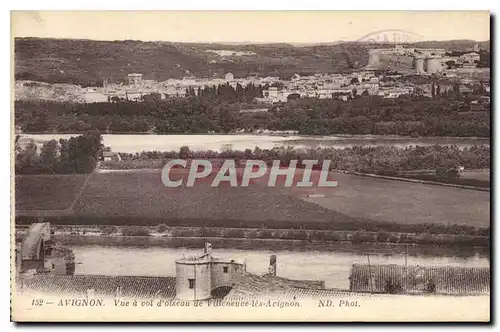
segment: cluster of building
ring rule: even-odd
[[[369,52],[368,68],[373,69],[389,69],[398,68],[400,71],[403,70],[409,71],[419,75],[428,74],[435,74],[443,71],[443,55],[447,52],[443,49],[433,49],[411,48],[406,48],[401,45],[397,45],[393,48],[387,49],[370,49]]]
[[[369,50],[369,64],[361,70],[351,73],[319,74],[304,76],[296,74],[287,81],[278,77],[261,77],[254,75],[237,79],[232,73],[228,73],[222,78],[197,78],[193,76],[187,76],[181,79],[169,79],[161,82],[144,79],[143,73],[129,73],[125,83],[111,83],[105,79],[102,87],[80,88],[79,93],[71,90],[71,101],[77,100],[81,102],[111,102],[121,100],[142,101],[144,96],[154,94],[156,98],[184,97],[192,93],[197,94],[199,90],[224,85],[229,85],[235,88],[239,85],[244,87],[250,84],[257,86],[266,87],[262,96],[257,101],[268,104],[285,102],[294,98],[336,98],[345,101],[360,94],[376,95],[386,98],[394,98],[415,92],[417,86],[400,77],[407,76],[431,76],[435,78],[448,80],[453,79],[464,89],[478,83],[483,84],[489,89],[489,68],[476,68],[480,58],[476,44],[474,51],[463,53],[447,52],[443,49],[409,48],[398,44],[394,48]],[[65,95],[63,87],[54,92],[57,87],[48,87],[32,82],[16,84],[16,94],[30,96],[30,91],[34,89],[37,96],[46,94],[48,99],[63,100]],[[431,83],[424,86],[418,86],[418,91],[423,91],[425,95],[432,96]],[[389,75],[395,71],[399,75]]]
[[[471,68],[475,68],[479,62],[480,61],[480,57],[479,53],[475,52],[471,52],[467,53],[455,56],[451,55],[445,55],[442,59],[442,64],[449,68],[452,67]],[[451,62],[451,67],[449,64],[450,60]]]
[[[103,88],[87,88],[86,93],[93,102],[98,102],[112,101],[116,98],[120,99],[137,101],[142,100],[145,95],[156,93],[162,99],[173,97],[185,97],[190,89],[197,95],[198,90],[228,84],[234,88],[238,85],[244,87],[250,84],[257,86],[268,86],[263,92],[263,96],[255,100],[264,103],[275,103],[286,102],[291,98],[337,98],[345,101],[357,94],[381,95],[386,98],[395,98],[402,94],[411,93],[413,89],[406,87],[385,85],[376,75],[374,71],[364,70],[349,74],[318,74],[307,76],[303,76],[296,74],[289,80],[284,80],[277,77],[262,77],[253,76],[242,78],[235,78],[232,73],[227,73],[224,78],[205,78],[185,77],[181,79],[171,79],[161,82],[143,79],[141,74],[133,73],[128,75],[128,84],[110,84],[105,81]]]
[[[111,101],[116,98],[126,100],[138,101],[143,99],[144,95],[154,94],[158,94],[162,99],[174,97],[185,97],[191,88],[196,95],[199,89],[203,90],[204,88],[215,87],[228,84],[234,88],[236,88],[238,84],[244,87],[250,84],[258,86],[270,85],[281,80],[276,77],[262,77],[253,76],[236,79],[232,73],[227,73],[224,78],[197,78],[193,76],[187,76],[181,79],[170,79],[159,82],[152,80],[146,80],[141,73],[130,73],[127,77],[128,84],[118,83],[109,83],[105,79],[102,88],[90,87],[86,89],[87,99],[93,102],[102,102]]]
[[[369,50],[369,59],[367,68],[374,69],[385,69],[398,68],[398,70],[419,75],[430,75],[440,73],[452,68],[475,68],[481,59],[477,43],[473,51],[462,54],[453,55],[453,53],[448,53],[443,49],[406,48],[401,45],[397,45],[393,48],[387,49],[373,49]]]
[[[359,71],[347,74],[318,74],[310,76],[302,76],[295,74],[290,81],[281,81],[283,88],[272,87],[264,91],[264,97],[257,100],[265,102],[286,102],[291,95],[303,97],[328,98],[337,98],[345,101],[360,94],[376,95],[386,98],[396,98],[402,95],[411,94],[417,91],[421,94],[432,97],[432,84],[415,84],[403,79],[403,76],[432,76],[435,82],[440,82],[440,93],[452,89],[454,85],[460,86],[460,92],[471,92],[474,85],[482,85],[489,93],[489,68],[476,68],[480,60],[479,50],[476,44],[473,51],[454,56],[453,53],[447,53],[445,49],[411,48],[397,45],[393,48],[387,49],[370,49],[368,65]],[[387,74],[394,71],[399,74]]]
[[[284,80],[277,77],[264,77],[252,76],[244,78],[235,78],[232,73],[227,73],[224,78],[205,78],[185,77],[181,79],[171,79],[161,82],[157,82],[150,80],[144,80],[141,74],[134,73],[128,74],[128,85],[104,83],[102,100],[114,97],[131,100],[140,100],[145,94],[154,93],[160,94],[161,98],[178,97],[185,97],[188,90],[192,89],[197,93],[198,89],[228,84],[235,88],[238,84],[244,87],[249,84],[269,87],[263,91],[263,96],[255,100],[265,103],[275,103],[286,102],[290,99],[308,97],[324,99],[329,98],[337,98],[345,101],[360,94],[376,95],[386,98],[396,98],[401,95],[414,93],[415,85],[404,83],[393,84],[397,81],[398,75],[393,75],[394,80],[386,83],[382,78],[388,74],[377,74],[384,70],[395,71],[405,75],[431,75],[450,78],[471,75],[482,69],[476,68],[480,55],[476,52],[469,52],[455,57],[446,55],[445,49],[408,48],[401,45],[397,45],[390,49],[373,49],[369,51],[369,63],[363,70],[346,74],[318,74],[307,76],[303,76],[296,74],[289,80]],[[430,85],[423,88],[424,94],[432,95]],[[450,67],[450,61],[460,65]]]
[[[336,98],[345,100],[357,93],[361,94],[365,91],[371,95],[378,95],[380,86],[379,78],[375,77],[374,72],[362,71],[357,73],[342,75],[344,74],[318,74],[310,76],[301,76],[296,74],[288,81],[280,81],[279,85],[283,88],[273,87],[263,91],[263,98],[257,98],[257,101],[274,103],[279,102],[285,102],[293,96],[304,98],[305,97],[318,98],[322,99],[329,98]]]

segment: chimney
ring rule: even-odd
[[[276,276],[276,255],[271,255],[270,257],[269,274],[270,275],[274,277]]]
[[[205,244],[205,248],[204,253],[210,257],[211,257],[212,249],[212,244],[210,242],[206,242]]]

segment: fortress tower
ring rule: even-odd
[[[187,258],[183,258],[176,261],[176,298],[182,300],[205,300],[212,297],[212,291],[222,287],[233,287],[239,282],[245,271],[245,265],[236,261],[217,258],[212,256],[211,249],[211,244],[207,242],[205,245],[204,255]]]
[[[416,55],[414,59],[415,63],[415,67],[417,75],[418,74],[424,74],[425,70],[424,69],[424,62],[425,60],[423,56],[421,55]]]
[[[441,58],[438,56],[431,56],[427,57],[425,62],[426,66],[425,65],[426,69],[427,73],[428,73],[432,74],[441,72],[443,70],[441,62]]]
[[[380,50],[378,49],[370,49],[369,51],[369,55],[368,66],[371,67],[376,67],[379,65],[380,61]]]

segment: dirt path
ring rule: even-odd
[[[89,174],[89,175],[85,180],[77,194],[76,194],[74,199],[71,204],[67,209],[68,210],[72,213],[74,212],[74,207],[76,203],[79,199],[83,193],[86,188],[88,183],[93,175],[98,172],[100,164],[100,162],[98,162],[93,172]]]

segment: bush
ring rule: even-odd
[[[302,230],[295,232],[294,237],[295,239],[300,240],[304,240],[308,238],[308,235],[306,231],[305,230]]]
[[[150,234],[148,229],[144,227],[136,226],[127,226],[122,229],[122,234],[125,236],[149,236]]]
[[[291,230],[289,230],[285,232],[277,232],[279,233],[275,236],[278,237],[280,238],[278,239],[293,239],[293,231]]]
[[[269,230],[261,230],[259,233],[258,237],[261,238],[271,238],[273,234],[273,232]]]
[[[376,240],[377,242],[384,243],[388,240],[391,234],[388,232],[379,232],[377,235]]]
[[[429,234],[424,234],[426,233],[422,234],[418,237],[417,237],[415,242],[418,244],[436,244],[435,237],[435,235]]]
[[[116,232],[116,228],[113,226],[104,226],[102,227],[101,227],[100,231],[102,235],[110,235],[115,233]]]
[[[223,237],[228,238],[242,238],[244,237],[244,233],[243,230],[239,229],[233,229],[226,231],[223,235]]]
[[[157,225],[156,230],[159,233],[164,233],[168,230],[168,226],[166,224],[162,223]]]
[[[399,242],[402,243],[406,243],[410,242],[410,239],[408,235],[409,234],[403,233],[400,235],[400,239]]]
[[[332,241],[342,241],[343,239],[342,235],[334,231],[330,231],[326,239]]]
[[[172,232],[172,237],[195,237],[200,236],[198,235],[196,230],[189,228],[185,229],[173,229]]]
[[[259,237],[258,236],[258,231],[256,230],[251,230],[246,232],[246,237],[250,239],[255,238]]]
[[[371,234],[364,233],[362,232],[356,232],[352,234],[351,239],[352,242],[355,243],[373,242],[374,240],[374,236]]]
[[[204,227],[200,228],[199,232],[194,231],[196,235],[194,236],[207,237],[219,237],[220,235],[220,231],[219,230],[208,227]]]
[[[310,233],[310,238],[314,240],[327,240],[328,238],[328,233],[320,231],[314,231]]]
[[[480,246],[489,246],[489,238],[481,236],[475,236],[467,240],[467,244],[469,245]]]
[[[437,167],[435,172],[438,177],[457,178],[461,177],[460,176],[460,174],[456,167],[446,167],[441,166]]]
[[[391,234],[387,240],[388,243],[398,243],[399,239],[399,237],[397,235]]]
[[[330,241],[341,241],[342,237],[334,231],[315,231],[310,233],[310,238],[315,240]]]

